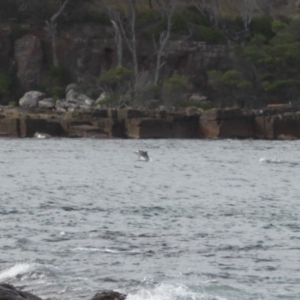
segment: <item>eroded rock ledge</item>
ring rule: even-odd
[[[288,140],[300,138],[300,108],[288,105],[276,106],[277,105],[257,111],[253,110],[229,109],[213,109],[202,112],[196,109],[176,112],[169,112],[162,110],[142,110],[126,108],[122,109],[99,109],[69,112],[62,112],[37,109],[29,109],[2,107],[0,111],[0,137],[33,137],[36,132],[46,133],[53,137],[82,137],[105,138],[122,138],[145,139],[153,138],[204,139],[226,138],[249,139],[275,139]]]
[[[0,284],[0,300],[42,300],[41,298],[29,292],[23,291],[18,289],[12,285],[8,284]],[[118,292],[112,291],[106,291],[95,294],[94,297],[90,300],[124,300],[126,299],[126,295]]]

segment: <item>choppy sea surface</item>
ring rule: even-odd
[[[219,140],[215,141],[199,140],[106,140],[84,139],[1,139],[0,166],[0,282],[10,283],[45,299],[91,299],[96,292],[111,289],[128,294],[128,300],[300,300],[300,142]],[[148,150],[150,157],[150,162],[139,161],[134,153],[135,150]]]

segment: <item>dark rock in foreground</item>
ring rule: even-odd
[[[0,284],[0,300],[43,300],[37,296],[36,296],[29,292],[19,290],[13,286],[9,284]],[[104,292],[98,293],[90,300],[124,300],[126,299],[126,295],[113,291],[106,291]]]
[[[17,290],[15,287],[9,284],[0,284],[0,300],[42,300],[42,299],[36,296],[29,292]]]
[[[98,293],[91,299],[94,300],[124,300],[126,299],[126,295],[118,292],[112,291],[106,291],[104,292]]]

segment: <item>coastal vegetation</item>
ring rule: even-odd
[[[48,47],[38,79],[30,88],[37,89],[46,93],[55,100],[63,98],[66,84],[76,81],[89,90],[97,98],[102,91],[108,96],[104,105],[117,106],[125,99],[126,104],[133,106],[146,106],[147,100],[156,99],[159,104],[169,108],[173,106],[185,107],[192,104],[203,108],[220,107],[259,108],[271,103],[289,103],[298,104],[300,91],[300,21],[295,0],[286,5],[277,0],[233,0],[121,0],[0,0],[1,29],[9,25],[11,29],[10,38],[12,45],[19,39],[28,34],[38,35]],[[104,27],[102,38],[113,40],[113,50],[107,49],[106,57],[114,56],[107,68],[93,74],[86,72],[79,75],[65,63],[60,51],[63,47],[61,32],[86,23]],[[187,44],[191,42],[204,44],[212,48],[222,46],[227,48],[227,57],[220,62],[216,58],[214,63],[203,64],[201,69],[195,72],[177,65],[178,59],[174,60],[173,45],[178,42]],[[17,100],[29,87],[24,87],[19,81],[13,57],[9,63],[0,65],[0,95],[2,105]],[[145,39],[152,48],[152,54],[145,57],[143,45]],[[197,101],[190,104],[189,99],[194,93],[206,102]],[[190,59],[181,54],[180,59]]]

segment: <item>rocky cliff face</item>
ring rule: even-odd
[[[114,41],[108,27],[90,23],[79,24],[60,29],[58,37],[58,54],[59,64],[70,74],[70,81],[79,82],[97,77],[116,65],[116,49]],[[46,28],[38,32],[25,34],[14,41],[16,29],[13,24],[0,26],[0,70],[4,73],[17,76],[20,85],[21,91],[25,92],[39,85],[47,75],[47,71],[52,67],[52,55],[51,42]],[[190,77],[195,85],[201,85],[204,79],[206,70],[220,64],[229,65],[231,49],[224,45],[207,45],[202,42],[171,40],[164,54],[166,63],[162,70],[162,76],[167,77],[175,71]],[[155,63],[155,53],[152,40],[139,39],[138,44],[138,57],[140,70],[153,75]],[[131,68],[132,60],[131,55],[124,44],[124,65]]]

